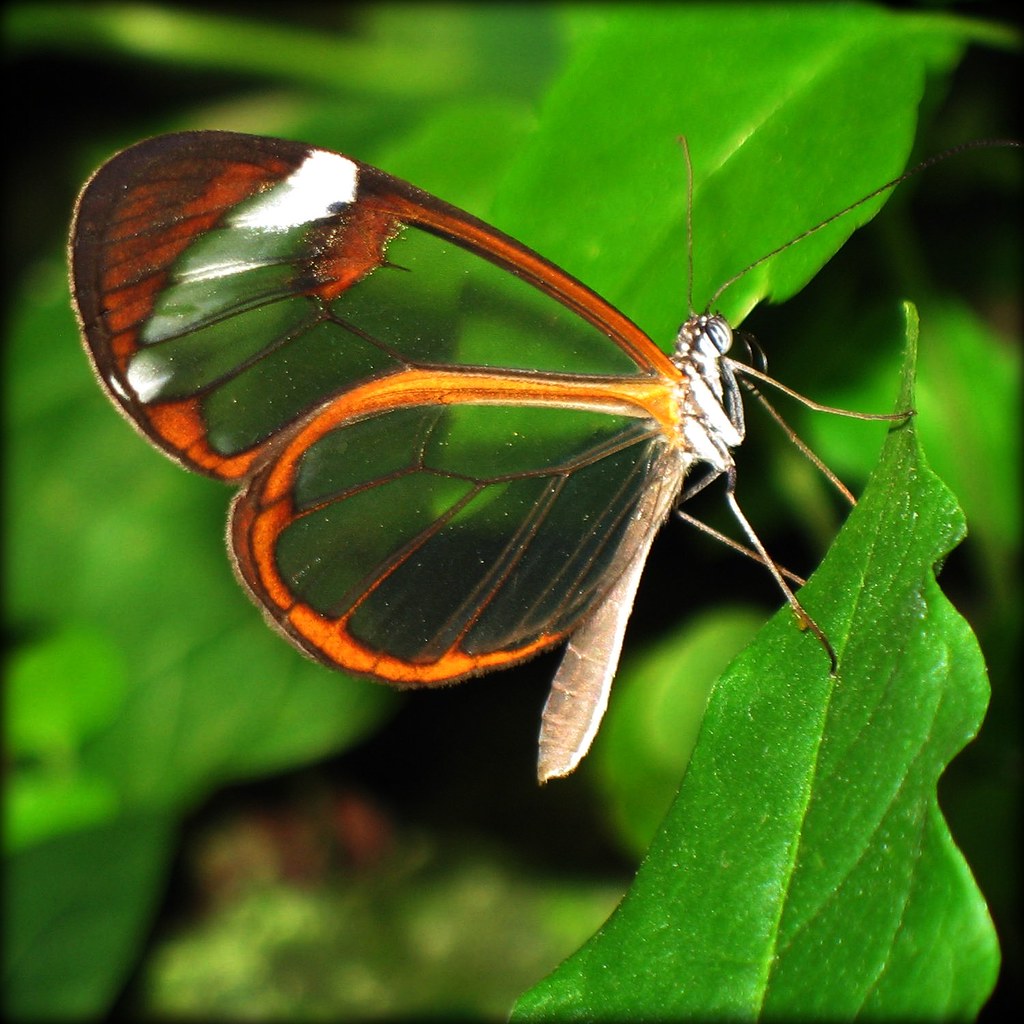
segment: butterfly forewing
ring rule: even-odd
[[[529,284],[529,273],[509,274],[506,267],[523,247],[491,231],[498,244],[482,259],[483,228],[472,218],[434,200],[428,210],[418,190],[352,159],[295,143],[221,133],[190,133],[147,141],[117,156],[87,185],[79,204],[71,247],[75,298],[97,371],[118,403],[156,443],[193,468],[227,477],[244,476],[266,443],[340,391],[413,365],[475,365],[562,372],[634,375],[652,368],[550,295]],[[536,257],[535,272],[553,273],[573,295],[583,288]],[[595,306],[641,336],[636,329],[598,299]]]

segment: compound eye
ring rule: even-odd
[[[704,328],[706,334],[720,354],[724,354],[730,349],[733,339],[732,329],[724,317],[717,314],[707,318]]]

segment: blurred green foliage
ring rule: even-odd
[[[217,127],[299,138],[356,155],[496,223],[605,294],[666,347],[686,310],[685,185],[676,135],[687,134],[695,163],[695,303],[744,265],[942,146],[1009,130],[1004,71],[1020,44],[1008,28],[941,14],[858,6],[488,7],[412,5],[162,5],[10,4],[4,12],[18,145],[8,194],[11,307],[5,369],[9,673],[5,990],[14,1016],[99,1016],[120,996],[125,1013],[275,1016],[432,1014],[496,1014],[594,931],[673,798],[727,634],[741,647],[751,602],[779,603],[759,571],[673,526],[651,557],[607,729],[577,778],[534,791],[531,744],[551,661],[445,692],[407,697],[309,664],[270,631],[236,585],[222,547],[227,491],[161,460],[119,420],[89,374],[66,297],[62,248],[75,190],[117,148],[163,130]],[[914,299],[922,319],[916,424],[928,459],[965,509],[969,533],[941,580],[976,631],[990,666],[993,711],[979,739],[943,778],[943,804],[994,913],[1008,962],[1020,965],[1014,816],[1020,737],[1014,666],[1019,653],[1019,242],[1020,154],[992,151],[959,158],[908,183],[796,299],[746,319],[770,354],[772,375],[825,403],[879,411],[893,407],[903,331],[900,299]],[[223,786],[311,765],[296,783],[350,794],[377,855],[361,859],[351,816],[337,827],[340,848],[312,875],[353,930],[237,921],[263,899],[279,908],[300,903],[280,841],[253,866],[234,846],[226,869],[242,893],[235,902],[180,905],[186,868],[210,854],[196,828],[167,890],[182,823]],[[754,413],[740,468],[740,498],[775,554],[796,570],[815,564],[842,516],[811,470]],[[690,818],[712,790],[697,769],[604,948],[628,949],[656,919],[645,909],[690,836],[712,850],[752,825],[725,791],[696,832]],[[723,704],[698,740],[696,758],[742,759],[775,741],[780,720],[800,743],[835,735],[806,719],[791,681]],[[870,210],[862,210],[745,278],[721,297],[723,311],[740,318],[762,298],[794,295]],[[885,431],[797,410],[791,420],[856,491],[875,462]],[[199,958],[220,926],[236,951],[265,926],[269,953],[188,993],[174,987],[190,934]],[[949,897],[952,918],[973,915],[958,1008],[966,1013],[986,997],[995,961],[970,886]],[[341,961],[370,997],[343,1004],[287,950],[313,934],[341,952],[323,957],[323,978]],[[653,743],[643,680],[683,660],[709,673],[684,699],[664,697]],[[657,989],[717,935],[714,922],[660,950]],[[814,957],[801,961],[805,985],[821,979],[823,1017],[847,1012],[842,987]],[[473,879],[480,912],[459,916],[460,942],[441,943],[454,899]],[[423,998],[372,998],[405,978],[444,978]],[[570,999],[587,984],[576,960],[573,978],[552,981],[538,998]],[[822,683],[824,660],[810,638],[802,637],[799,671]],[[958,531],[937,528],[920,549],[939,559]],[[907,734],[897,731],[875,755],[898,767]],[[893,832],[902,865],[919,820]],[[942,821],[927,812],[928,830],[955,861]],[[247,787],[263,827],[279,813]],[[977,702],[977,664],[970,664],[963,700]],[[889,1009],[913,995],[896,974]],[[508,952],[533,942],[539,955],[525,963]],[[787,795],[783,777],[767,780],[773,800]],[[692,613],[721,608],[717,627]],[[789,840],[813,840],[788,818]],[[916,807],[931,808],[927,774]],[[284,850],[308,849],[286,830]],[[713,657],[692,653],[710,634]],[[468,950],[489,950],[490,972]],[[447,855],[466,836],[471,855]],[[884,886],[868,905],[885,911]],[[613,1000],[590,1007],[616,1017]],[[794,542],[793,509],[805,522]]]

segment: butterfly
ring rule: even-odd
[[[73,300],[92,366],[111,400],[146,439],[183,466],[236,485],[227,538],[236,575],[273,626],[302,652],[331,667],[405,687],[442,685],[514,664],[562,643],[566,647],[542,716],[537,773],[541,781],[571,773],[588,750],[604,713],[643,566],[657,531],[680,501],[689,469],[702,464],[706,480],[725,475],[734,512],[788,596],[793,597],[735,503],[733,451],[744,439],[744,420],[730,325],[718,314],[691,314],[668,355],[624,315],[573,277],[506,234],[397,178],[348,156],[291,141],[209,130],[168,135],[141,142],[113,157],[85,185],[76,207],[69,246]]]

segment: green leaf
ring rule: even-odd
[[[114,719],[124,696],[123,666],[119,664],[116,652],[94,633],[69,629],[48,642],[34,646],[31,653],[12,659],[7,687],[6,728],[8,748],[16,757],[60,758]]]
[[[685,165],[677,137],[686,135],[694,164],[694,306],[703,308],[719,285],[751,263],[903,171],[911,146],[927,76],[949,70],[967,39],[957,23],[863,5],[736,5],[724,17],[721,4],[693,4],[673,8],[671,18],[659,7],[610,8],[607,15],[582,14],[575,54],[549,95],[538,135],[512,175],[494,212],[498,223],[568,269],[625,310],[662,346],[669,345],[686,313]],[[726,292],[716,306],[735,324],[762,298],[784,299],[801,288],[857,227],[871,218],[887,197],[882,196],[762,266]],[[714,48],[709,66],[686,57],[704,45]],[[565,205],[564,215],[552,214],[551,201]]]
[[[3,976],[5,1014],[15,1020],[76,1019],[95,1016],[96,1007],[110,1004],[124,983],[156,903],[171,850],[172,824],[160,816],[121,817],[111,824],[81,829],[36,845],[6,860],[4,873],[5,945]],[[111,870],[97,870],[98,865],[110,866]]]
[[[122,707],[126,685],[124,668],[113,645],[101,633],[70,628],[49,639],[17,652],[11,660],[5,698],[7,753],[12,760],[14,785],[4,807],[6,849],[14,850],[64,832],[111,821],[119,812],[117,786],[108,779],[92,774],[82,766],[80,752],[87,741],[115,721]]]
[[[922,331],[921,383],[917,393],[923,440],[941,476],[964,498],[964,508],[974,534],[983,537],[990,558],[1018,540],[1021,520],[1021,408],[1018,400],[1021,365],[1020,349],[1000,344],[1000,339],[963,304],[947,298],[930,309],[926,333]]]
[[[999,963],[995,937],[987,909],[938,809],[936,785],[945,765],[976,734],[989,697],[983,662],[970,629],[939,590],[933,569],[964,535],[963,518],[952,497],[923,460],[911,421],[890,431],[880,466],[826,561],[800,595],[839,653],[839,674],[830,677],[826,659],[811,635],[801,635],[789,610],[780,612],[715,687],[682,790],[623,902],[597,936],[518,1003],[514,1020],[742,1018],[765,1016],[959,1018],[975,1014],[991,990]],[[911,406],[917,316],[909,306],[906,382],[898,407]]]
[[[213,68],[329,88],[394,89],[399,95],[410,89],[431,92],[450,92],[466,85],[464,75],[474,70],[464,62],[455,64],[441,58],[444,49],[425,49],[411,32],[403,40],[392,35],[389,45],[356,38],[328,37],[326,33],[291,28],[282,23],[268,25],[250,17],[234,17],[180,10],[173,13],[157,5],[55,3],[17,6],[9,23],[12,41],[20,47],[60,45],[72,50],[97,50],[178,67]],[[452,42],[466,47],[470,41],[457,35]],[[310,61],[307,55],[316,52],[320,59]]]

